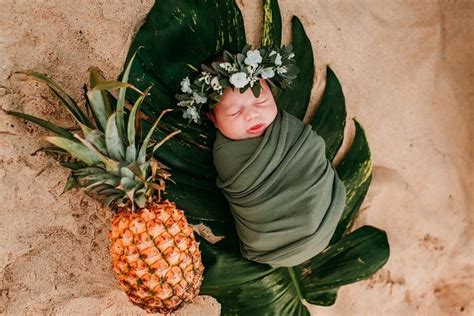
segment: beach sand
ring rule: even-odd
[[[345,95],[348,118],[344,151],[353,132],[352,117],[363,125],[372,152],[373,180],[354,227],[370,224],[387,231],[391,247],[391,260],[376,274],[367,280],[341,288],[335,305],[331,307],[309,307],[313,315],[473,315],[474,311],[473,137],[474,105],[474,1],[348,1],[280,0],[285,42],[289,40],[292,15],[300,17],[313,46],[316,69],[311,105],[306,118],[311,117],[324,87],[325,69],[328,64],[340,79]],[[140,315],[145,313],[128,302],[126,295],[120,290],[111,267],[107,235],[112,215],[92,199],[77,191],[62,193],[68,173],[51,158],[35,151],[48,144],[43,139],[48,133],[33,125],[0,112],[0,199],[3,203],[0,227],[0,313],[7,315],[33,314],[84,315]],[[90,66],[99,66],[108,78],[116,78],[121,71],[131,40],[153,5],[153,1],[24,1],[2,0],[0,14],[0,106],[5,109],[26,112],[64,126],[75,126],[68,115],[41,84],[12,72],[29,69],[46,73],[79,100]],[[255,45],[260,37],[261,7],[257,0],[237,1],[243,12],[248,40]],[[179,311],[178,315],[219,315],[220,304],[209,296],[199,296],[194,303]]]

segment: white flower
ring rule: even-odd
[[[222,87],[219,82],[217,76],[216,76],[214,77],[213,77],[210,83],[211,87],[216,91],[222,89]]]
[[[277,53],[275,50],[274,51],[273,49],[269,55],[270,56],[271,56]]]
[[[202,71],[204,72],[201,72],[201,75],[199,79],[197,80],[199,81],[203,81],[203,79],[205,83],[209,85],[211,80],[212,75],[210,73],[206,72]]]
[[[290,59],[294,58],[295,54],[293,52],[289,54],[288,59]]]
[[[245,73],[243,72],[238,72],[233,74],[232,74],[229,79],[229,81],[233,86],[237,88],[241,88],[248,84],[249,81]]]
[[[232,66],[232,64],[228,62],[223,62],[225,63],[220,63],[219,66],[228,72],[231,70]]]
[[[268,68],[264,68],[261,72],[261,75],[262,79],[266,79],[274,77],[275,73],[273,69],[270,67],[266,67]]]
[[[178,102],[177,106],[178,104],[178,106],[187,107],[193,104],[194,102],[194,100],[183,100],[179,102]]]
[[[278,66],[280,66],[282,63],[282,57],[278,52],[275,60],[275,64]]]
[[[282,74],[287,73],[287,69],[286,66],[280,66],[282,67],[278,67],[277,66],[276,71],[278,74]]]
[[[228,62],[223,62],[225,63],[220,63],[219,66],[225,70],[230,73],[238,70],[237,66]]]
[[[190,86],[190,81],[188,76],[182,80],[180,84],[181,86],[181,91],[184,93],[191,93],[192,91],[191,87]]]
[[[199,119],[199,114],[197,111],[196,107],[192,106],[191,106],[187,108],[186,112],[183,113],[183,118],[187,119],[191,119],[192,120],[196,123],[198,123]]]
[[[194,101],[198,104],[203,104],[207,102],[207,97],[203,97],[198,94],[198,93],[194,91],[193,93],[193,97]]]
[[[259,50],[250,50],[247,52],[247,56],[244,61],[244,62],[246,65],[250,65],[257,69],[258,65],[258,64],[262,62],[262,58]]]

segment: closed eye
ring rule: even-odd
[[[240,110],[232,114],[228,115],[229,116],[237,116],[240,112]]]
[[[257,105],[261,105],[266,104],[264,103],[268,100],[265,99],[265,100],[258,102]]]

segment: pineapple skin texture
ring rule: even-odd
[[[132,303],[144,309],[148,312],[167,314],[180,308],[185,302],[189,302],[198,294],[202,282],[204,269],[199,248],[199,244],[195,239],[192,228],[189,226],[182,210],[177,209],[174,203],[167,200],[159,203],[152,202],[132,213],[130,209],[120,208],[113,219],[109,236],[111,244],[110,251],[113,262],[113,267],[121,288],[125,291]]]

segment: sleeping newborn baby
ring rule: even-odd
[[[207,115],[218,129],[213,150],[213,156],[218,175],[217,184],[223,191],[235,220],[242,255],[248,259],[278,267],[288,267],[297,265],[317,255],[327,246],[335,230],[345,205],[345,188],[325,155],[325,144],[323,139],[308,125],[282,110],[278,110],[269,86],[265,79],[259,79],[262,90],[257,98],[250,89],[241,94],[238,89],[226,88],[220,100]]]

